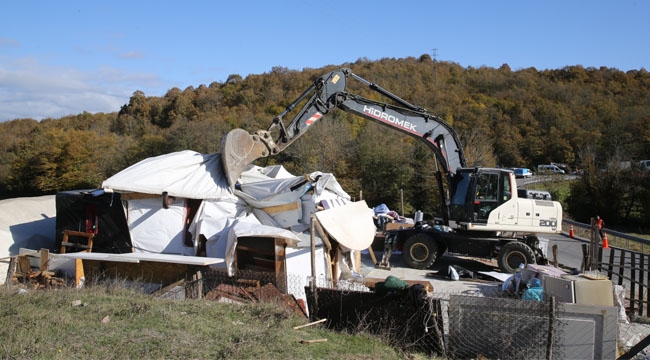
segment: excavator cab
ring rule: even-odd
[[[491,168],[469,168],[465,169],[458,169],[451,182],[452,188],[452,196],[450,204],[450,226],[455,227],[454,224],[469,223],[477,223],[475,224],[487,223],[491,213],[513,197],[513,189],[516,189],[516,184],[512,184],[513,178],[510,170]]]

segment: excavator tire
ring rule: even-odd
[[[424,233],[418,233],[405,240],[404,244],[402,253],[404,261],[409,267],[422,270],[427,269],[432,266],[438,257],[439,251],[437,242],[430,236]]]
[[[529,264],[535,264],[535,253],[529,246],[522,242],[518,241],[511,241],[502,247],[499,252],[498,259],[499,268],[504,272],[514,274],[521,263],[525,266]]]

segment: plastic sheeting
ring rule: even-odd
[[[223,257],[232,260],[227,254],[233,254],[237,236],[263,236],[289,239],[299,241],[298,234],[308,231],[310,215],[317,212],[317,204],[324,200],[342,200],[343,204],[351,198],[341,187],[332,174],[315,172],[302,176],[294,176],[279,165],[264,168],[252,165],[242,173],[236,191],[232,193],[222,169],[220,154],[201,154],[191,151],[181,151],[146,159],[133,165],[104,181],[103,186],[105,190],[151,194],[167,193],[175,198],[169,209],[162,209],[162,197],[147,199],[131,199],[126,201],[129,227],[133,244],[139,251],[195,255],[198,251],[200,236],[206,238],[206,255],[210,257]],[[327,232],[342,245],[350,249],[367,249],[374,238],[374,225],[371,211],[364,202],[352,206],[346,210],[347,206],[340,207],[343,215],[332,217],[323,211],[321,223]],[[186,219],[185,199],[199,199],[203,200],[193,219]],[[189,230],[192,234],[193,247],[183,243],[185,222],[191,220]],[[350,209],[358,209],[350,214]]]
[[[320,211],[315,214],[317,218],[323,227],[338,243],[351,250],[364,250],[370,247],[374,239],[376,228],[372,216],[372,210],[367,206],[366,201],[362,201],[350,203],[345,205],[326,210]]]
[[[185,213],[184,200],[176,200],[170,205],[168,209],[163,209],[161,200],[154,198],[145,199],[129,200],[128,204],[127,221],[132,242],[134,252],[156,253],[186,255],[194,255],[194,251],[192,247],[186,247],[183,242]]]
[[[219,199],[233,197],[221,167],[220,154],[202,154],[187,150],[145,159],[121,171],[103,182],[102,187],[106,190],[112,190],[122,192],[133,192],[151,194],[161,194],[166,191],[171,196],[196,199]]]

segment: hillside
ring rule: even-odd
[[[264,128],[322,74],[344,66],[399,96],[440,116],[458,131],[470,165],[536,168],[537,164],[555,162],[590,172],[612,169],[612,179],[595,176],[583,182],[573,201],[607,215],[611,222],[650,218],[648,187],[642,178],[619,186],[618,182],[631,176],[614,174],[618,163],[650,158],[650,75],[645,69],[623,72],[616,69],[569,66],[559,69],[538,70],[533,68],[513,70],[506,64],[498,68],[465,68],[449,62],[434,63],[428,54],[417,58],[365,60],[318,69],[290,70],[279,66],[264,74],[247,76],[231,75],[226,82],[170,89],[164,97],[149,97],[135,90],[129,102],[116,113],[82,114],[38,122],[31,119],[19,119],[0,124],[5,149],[0,156],[0,198],[56,193],[62,190],[98,187],[103,179],[144,158],[185,149],[206,153],[218,152],[222,135],[237,127],[250,131]],[[307,134],[278,156],[267,159],[265,164],[282,163],[290,172],[298,174],[317,170],[334,173],[349,194],[362,194],[370,204],[385,203],[397,209],[403,198],[406,213],[419,209],[435,215],[438,194],[433,161],[429,151],[413,140],[342,111],[333,111]],[[363,84],[350,82],[349,92],[384,101]],[[609,196],[595,202],[594,191]],[[294,112],[284,116],[289,121]]]

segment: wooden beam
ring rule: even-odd
[[[39,269],[42,271],[48,271],[49,269],[49,250],[44,248],[40,250],[40,264]]]
[[[302,325],[293,327],[294,330],[310,326],[322,323],[328,320],[326,319],[322,319]]]
[[[75,260],[75,287],[78,288],[83,285],[82,281],[85,281],[85,277],[82,259],[78,258],[76,259]]]
[[[262,210],[269,214],[273,214],[288,211],[299,210],[300,208],[300,203],[301,202],[297,201],[291,203],[261,208],[261,210]]]

